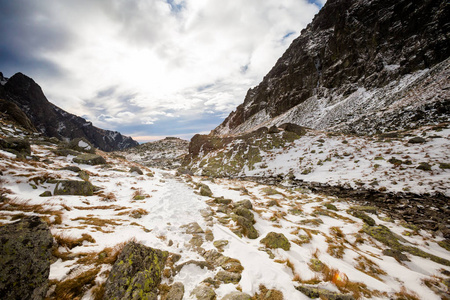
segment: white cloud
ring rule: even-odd
[[[65,76],[56,78],[31,74],[43,88],[50,101],[75,114],[88,116],[98,126],[120,130],[121,125],[136,122],[143,124],[155,124],[160,120],[177,117],[189,119],[206,112],[225,114],[243,102],[247,89],[258,84],[293,40],[318,11],[318,7],[305,0],[229,0],[225,1],[201,0],[170,1],[174,7],[164,0],[133,0],[93,1],[85,0],[72,3],[54,0],[39,1],[38,14],[70,33],[73,40],[63,51],[58,48],[35,49],[36,55],[57,65],[65,72]]]

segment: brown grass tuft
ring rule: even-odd
[[[81,238],[77,238],[60,234],[55,234],[54,237],[58,245],[65,247],[69,249],[73,249],[74,247],[81,246],[85,240],[91,243],[95,243],[96,242],[94,238],[91,235],[84,233]]]
[[[51,295],[50,299],[66,300],[80,299],[86,291],[95,285],[95,280],[101,268],[95,268],[82,273],[75,277],[61,282],[57,283],[54,293]]]

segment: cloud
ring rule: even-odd
[[[221,122],[226,115],[242,102],[248,89],[258,84],[293,40],[317,12],[323,0],[312,2],[304,0],[231,0],[219,3],[212,0],[87,0],[71,1],[45,0],[18,0],[14,1],[0,0],[0,32],[4,38],[0,41],[0,69],[7,77],[19,71],[28,75],[41,85],[49,100],[64,109],[74,114],[86,116],[97,126],[120,131],[125,134],[156,135],[171,133],[166,125],[176,120],[182,122],[192,122],[190,127],[203,131],[211,130]],[[169,126],[175,135],[175,126]]]

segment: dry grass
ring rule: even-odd
[[[97,195],[101,197],[100,201],[101,200],[102,201],[109,202],[113,202],[117,201],[117,199],[114,193],[110,192],[106,194],[105,194],[102,192]]]
[[[415,293],[407,290],[404,286],[402,286],[400,292],[395,293],[396,299],[399,300],[420,300],[419,296]]]
[[[100,209],[104,210],[109,209],[114,209],[115,211],[124,210],[122,209],[127,209],[127,207],[120,206],[114,205],[105,205],[101,206],[90,206],[88,207],[74,206],[75,209],[82,210],[89,210]]]
[[[70,236],[69,236],[62,234],[55,234],[53,235],[58,245],[69,249],[73,249],[74,247],[81,246],[85,240],[86,241],[92,243],[96,242],[94,238],[91,235],[84,233],[81,238],[77,238]]]
[[[56,283],[56,287],[54,292],[48,299],[68,300],[77,299],[81,299],[84,293],[88,290],[95,285],[95,280],[101,268],[95,268],[82,273],[73,278],[60,282]]]
[[[90,225],[98,227],[109,226],[107,225],[116,226],[121,225],[121,223],[118,223],[113,220],[107,219],[102,219],[94,217],[78,217],[74,219],[71,220],[74,221],[81,221],[81,225],[82,224]]]
[[[369,259],[363,256],[360,256],[355,259],[357,263],[358,264],[354,267],[358,270],[381,281],[384,281],[378,276],[381,275],[386,275],[387,273],[383,270],[375,263]]]
[[[99,285],[95,285],[97,286],[93,287],[91,292],[92,294],[93,300],[102,300],[104,299],[105,287],[105,282]]]
[[[108,247],[97,253],[97,252],[80,253],[77,263],[87,265],[93,265],[97,266],[103,264],[109,264],[113,265],[116,262],[117,258],[122,251],[126,244],[132,241],[136,242],[137,241],[134,238],[118,244],[112,247]]]

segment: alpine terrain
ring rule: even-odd
[[[190,142],[170,137],[138,146],[132,139],[94,127],[83,119],[63,111],[47,101],[38,85],[20,72],[9,79],[0,77],[0,294],[2,299],[157,299],[165,300],[362,299],[450,299],[450,57],[450,4],[446,1],[328,0],[312,22],[290,46],[258,86],[249,90],[242,104],[208,135],[196,134]]]

